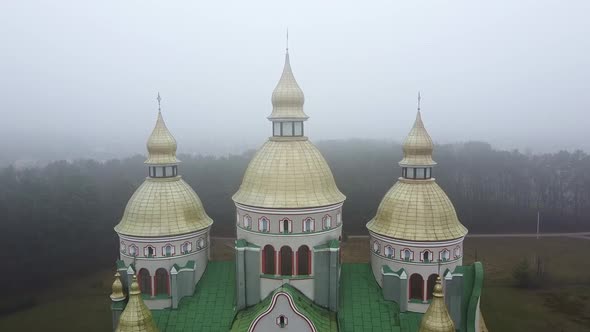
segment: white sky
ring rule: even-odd
[[[289,28],[291,63],[296,77],[306,96],[305,112],[311,117],[305,127],[312,140],[358,137],[402,140],[412,125],[415,114],[417,90],[422,91],[423,119],[433,139],[440,143],[482,139],[502,148],[532,148],[535,152],[580,148],[590,150],[589,114],[590,108],[590,1],[325,1],[78,1],[5,1],[0,4],[0,113],[0,138],[3,144],[48,146],[57,149],[68,144],[82,144],[96,149],[144,153],[146,140],[155,122],[157,109],[156,94],[160,90],[165,120],[178,141],[180,152],[224,152],[259,146],[272,130],[266,118],[271,112],[270,97],[284,65],[285,29]]]

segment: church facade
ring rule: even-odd
[[[305,134],[305,124],[309,118],[304,111],[304,95],[293,74],[287,49],[282,75],[272,95],[271,135],[254,156],[246,170],[239,190],[234,194],[236,235],[234,262],[209,261],[209,232],[213,222],[207,215],[199,197],[179,176],[176,155],[176,142],[166,127],[160,112],[153,132],[148,141],[148,177],[131,198],[120,222],[115,228],[120,240],[120,252],[112,295],[113,331],[389,331],[420,332],[487,331],[479,308],[483,276],[482,264],[462,265],[463,240],[468,231],[460,222],[451,201],[433,178],[432,140],[423,125],[419,107],[416,121],[403,145],[404,159],[400,162],[401,176],[384,197],[374,218],[368,221],[370,264],[343,264],[341,256],[344,196],[339,190],[327,162]]]

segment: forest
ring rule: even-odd
[[[20,169],[10,166],[0,170],[0,242],[5,264],[0,280],[9,294],[30,292],[50,286],[54,282],[87,274],[113,265],[117,257],[117,239],[113,228],[119,221],[128,200],[147,174],[143,156],[138,155],[125,159],[100,162],[92,160],[56,161],[42,167]],[[537,210],[541,217],[541,232],[590,231],[590,156],[581,151],[533,155],[493,149],[488,143],[470,142],[460,144],[436,145],[434,159],[438,162],[433,175],[452,200],[462,223],[473,233],[497,233],[536,232]],[[373,217],[382,197],[401,173],[397,163],[402,158],[401,145],[391,142],[370,140],[321,141],[317,145],[330,165],[340,190],[347,196],[343,217],[345,235],[366,234],[365,224]],[[180,155],[179,172],[200,196],[207,212],[214,220],[212,236],[234,237],[234,208],[231,196],[239,187],[243,173],[255,151],[249,151],[239,155],[220,157]]]

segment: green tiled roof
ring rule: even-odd
[[[253,306],[247,308],[239,312],[236,316],[231,330],[236,332],[247,331],[251,323],[262,313],[267,310],[271,302],[273,295],[281,291],[290,294],[297,309],[299,311],[312,322],[318,331],[334,332],[338,331],[336,314],[315,304],[301,292],[289,284],[285,284],[274,291],[261,302]]]
[[[340,326],[340,331],[349,332],[365,331],[418,332],[422,314],[416,313],[400,313],[398,304],[394,302],[384,300],[381,289],[376,282],[368,264],[364,263],[360,264],[343,264],[341,275],[341,306],[338,315]]]
[[[193,296],[183,298],[180,302],[178,309],[174,310],[170,309],[152,311],[153,317],[160,331],[228,331],[234,315],[235,289],[235,267],[233,262],[229,261],[210,261],[206,270],[198,284]]]

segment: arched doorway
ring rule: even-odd
[[[143,268],[139,270],[138,277],[138,282],[140,289],[140,291],[144,294],[148,295],[152,295],[152,288],[151,277],[148,270]]]
[[[307,246],[304,245],[300,247],[299,248],[297,252],[297,271],[298,275],[309,275],[311,270],[311,252]]]
[[[161,268],[160,267],[157,271],[156,269],[155,278],[155,294],[158,295],[169,295],[169,282],[168,273],[165,269]]]
[[[412,274],[410,278],[410,291],[409,298],[412,299],[419,300],[423,301],[423,291],[424,285],[422,276],[419,274]]]
[[[284,276],[291,276],[293,271],[292,272],[293,266],[293,255],[292,250],[291,248],[287,246],[283,246],[280,250],[280,267],[281,269],[280,274]]]
[[[432,299],[433,295],[434,287],[438,276],[437,274],[433,274],[429,276],[427,282],[427,299]]]
[[[262,258],[262,262],[263,272],[265,274],[275,275],[276,274],[275,263],[275,252],[274,247],[270,245],[266,245],[263,250]]]

